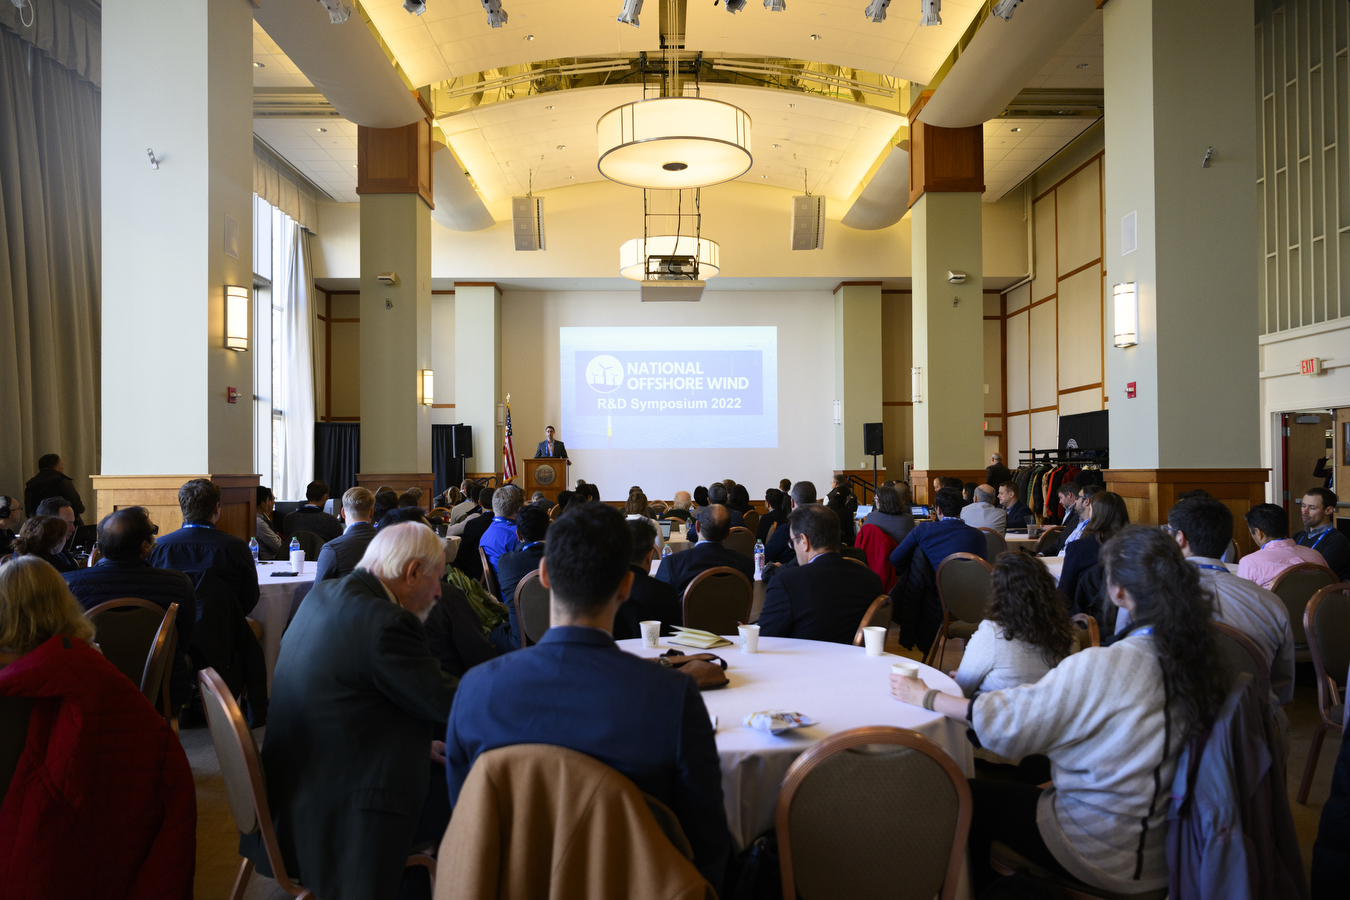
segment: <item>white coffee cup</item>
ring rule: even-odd
[[[644,648],[653,649],[660,647],[659,641],[662,622],[659,620],[644,620],[639,623],[641,631]]]
[[[887,628],[879,626],[866,626],[863,631],[865,650],[867,656],[878,656],[883,655]]]
[[[913,662],[900,662],[892,665],[891,669],[892,673],[909,677],[915,678],[919,677],[919,667],[917,663]]]
[[[289,561],[293,571],[298,575],[303,574],[304,570],[305,554],[303,550],[298,550],[289,552]]]
[[[749,653],[756,653],[758,648],[758,642],[760,626],[751,624],[753,625],[739,625],[738,630],[740,638],[740,648],[742,652]]]

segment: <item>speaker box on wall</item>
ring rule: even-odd
[[[531,196],[516,196],[511,198],[512,208],[514,245],[517,251],[536,251],[545,249],[543,209],[543,198]]]
[[[473,456],[472,426],[464,424],[454,424],[452,438],[452,455],[457,458],[468,458]]]
[[[864,454],[869,455],[883,455],[883,428],[882,423],[865,423],[863,427],[864,437]]]
[[[820,195],[793,196],[790,239],[792,250],[816,250],[822,248],[825,226],[825,197]]]

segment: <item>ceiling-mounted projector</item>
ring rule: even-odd
[[[644,280],[640,282],[642,302],[661,302],[665,301],[692,302],[700,300],[706,284],[704,281],[693,281],[682,279],[663,279],[659,280]]]

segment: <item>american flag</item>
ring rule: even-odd
[[[512,428],[509,401],[506,405],[505,428],[504,443],[503,448],[505,459],[504,480],[509,481],[515,477],[517,473],[512,440]]]

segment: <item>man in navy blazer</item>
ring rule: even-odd
[[[794,508],[787,521],[798,565],[782,569],[768,585],[759,624],[762,635],[850,644],[867,609],[884,591],[880,578],[866,566],[845,558],[840,554],[841,527],[837,513],[818,503]]]
[[[446,736],[447,778],[451,803],[455,804],[477,756],[498,747],[534,743],[566,747],[588,755],[620,772],[674,811],[692,847],[694,864],[713,885],[720,887],[730,848],[719,759],[710,718],[693,679],[618,649],[610,632],[617,611],[627,598],[633,577],[629,568],[633,542],[622,514],[609,506],[591,503],[567,511],[550,527],[539,578],[550,591],[552,626],[536,645],[478,665],[467,672],[452,705]]]
[[[359,486],[348,489],[342,496],[342,510],[346,525],[343,534],[325,543],[318,554],[315,582],[342,577],[354,571],[375,535],[375,529],[371,522],[375,502],[374,495],[367,489]]]
[[[655,577],[673,586],[681,597],[689,584],[702,572],[715,567],[730,567],[742,572],[749,579],[754,580],[753,559],[737,551],[723,547],[723,543],[731,528],[729,510],[723,506],[715,504],[703,507],[698,514],[698,540],[693,548],[664,557]]]
[[[554,441],[554,429],[551,425],[546,430],[546,439],[537,445],[535,458],[568,458],[564,443],[560,440]]]
[[[960,552],[971,553],[983,558],[987,556],[987,545],[983,532],[961,520],[962,494],[953,488],[942,488],[935,497],[937,520],[918,524],[891,554],[890,561],[904,584],[915,552],[921,548],[935,571],[948,556]]]
[[[787,564],[795,561],[795,552],[790,539],[790,531],[784,524],[776,528],[766,544],[766,564],[778,563]],[[818,497],[815,485],[809,481],[799,481],[792,486],[789,495],[793,509],[804,505],[817,503]]]

